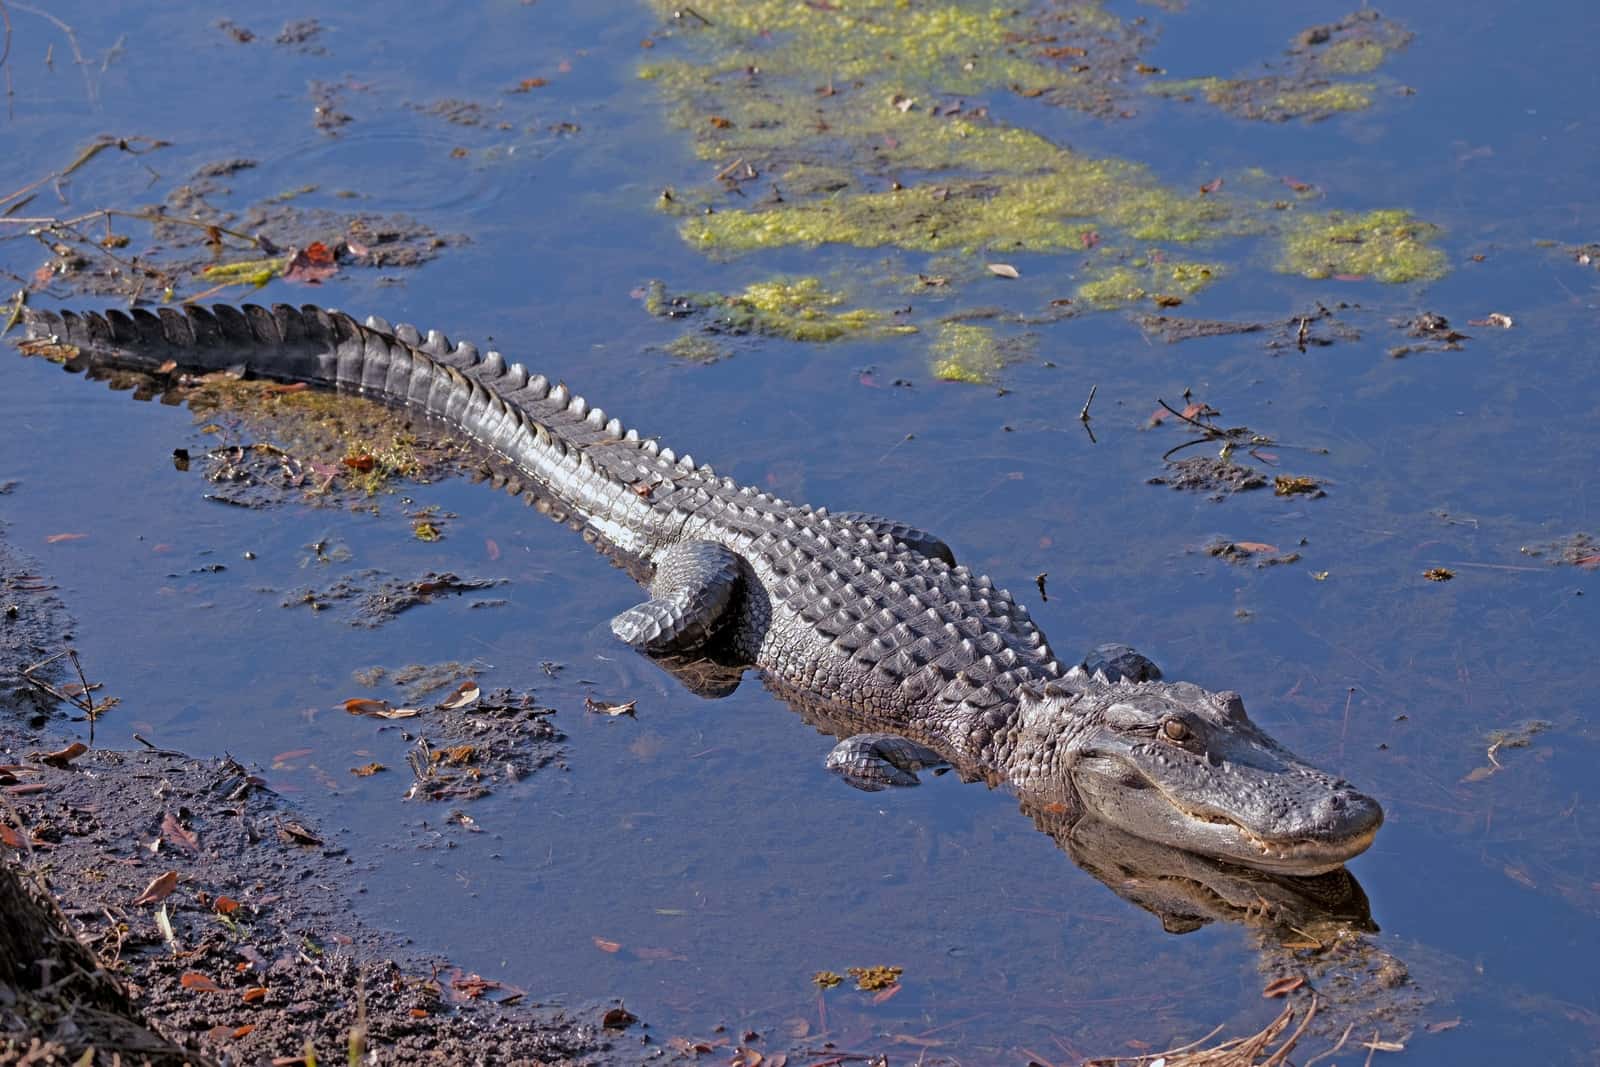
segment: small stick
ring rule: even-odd
[[[75,649],[67,648],[67,654],[72,663],[79,678],[84,698],[87,704],[86,710],[92,722],[97,713],[93,702],[91,688],[85,676]]]
[[[683,6],[674,12],[674,17],[680,19],[685,15],[691,16],[699,21],[704,25],[708,27],[714,25],[709,20],[692,8],[687,6]]]
[[[1090,407],[1097,393],[1098,386],[1097,383],[1092,386],[1087,399],[1080,412],[1079,416],[1079,420],[1086,423],[1090,418]]]
[[[730,176],[740,165],[745,163],[745,159],[741,156],[720,170],[713,178],[714,181],[719,181]]]

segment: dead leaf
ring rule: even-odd
[[[1509,329],[1513,327],[1514,321],[1510,316],[1496,311],[1481,319],[1469,320],[1469,325],[1476,327],[1492,327],[1504,329]]]
[[[295,252],[282,276],[285,280],[310,284],[319,284],[337,274],[337,266],[332,252],[321,242],[315,242],[306,248]]]
[[[491,561],[498,561],[501,556],[501,551],[496,541],[492,539],[485,539],[485,549],[487,558]]]
[[[427,1018],[429,1014],[426,1009],[420,1008],[412,1008],[410,1011],[410,1016],[414,1018]]]
[[[177,369],[177,362],[169,359],[160,365],[155,373],[163,375],[170,374]]]
[[[241,1039],[253,1032],[256,1027],[252,1023],[235,1028],[231,1033],[231,1037],[236,1040]]]
[[[1430,1033],[1439,1033],[1451,1030],[1461,1025],[1462,1020],[1459,1016],[1451,1019],[1432,1022],[1425,1025],[1425,1030]]]
[[[604,1029],[624,1030],[639,1020],[623,1007],[619,1006],[607,1010],[602,1017],[602,1025]]]
[[[226,915],[231,914],[240,907],[239,902],[227,896],[218,896],[214,902],[213,906],[213,910],[220,914]]]
[[[714,128],[721,129],[726,129],[733,126],[732,121],[724,117],[714,115],[709,117],[708,121]]]
[[[436,706],[441,710],[455,710],[469,705],[477,701],[482,692],[475,682],[469,680],[464,682],[448,697]]]
[[[361,473],[371,472],[375,468],[376,460],[369,454],[364,453],[345,456],[342,460],[343,465]]]
[[[73,760],[88,751],[88,746],[80,742],[73,742],[64,748],[40,757],[40,762],[65,770]]]
[[[985,266],[994,275],[1003,278],[1014,280],[1020,278],[1020,273],[1015,267],[1009,264],[1001,263],[990,263]]]
[[[201,992],[220,992],[221,988],[211,979],[202,973],[190,971],[183,974],[180,978],[180,985],[184,988]]]
[[[347,712],[358,715],[377,714],[382,711],[389,710],[390,706],[387,701],[370,698],[352,698],[344,701],[342,705]]]
[[[176,888],[179,878],[178,872],[170,870],[154,878],[139,896],[131,903],[138,905],[157,903],[167,898]]]
[[[620,943],[608,940],[598,937],[593,937],[593,943],[602,951],[613,954],[618,952],[622,947]]]
[[[351,773],[360,777],[370,777],[386,770],[386,766],[376,762],[373,762],[366,765],[351,769]]]
[[[884,988],[874,995],[872,999],[872,1004],[880,1004],[885,1002],[900,992],[903,986],[897,983]]]
[[[1202,195],[1206,195],[1214,193],[1220,190],[1224,184],[1224,179],[1219,176],[1205,183],[1199,187],[1199,191]]]
[[[1262,998],[1275,998],[1282,997],[1300,988],[1306,984],[1306,979],[1302,976],[1290,976],[1275,980],[1262,989]]]
[[[519,84],[519,90],[525,91],[546,86],[548,83],[547,79],[540,77],[531,77],[522,80]]]
[[[1266,543],[1242,541],[1236,541],[1231,544],[1236,548],[1252,554],[1277,554],[1279,550],[1276,546]]]
[[[181,825],[172,813],[168,812],[164,817],[162,825],[162,834],[169,841],[191,854],[197,853],[199,849],[198,836],[191,830]]]
[[[585,697],[585,707],[587,711],[612,716],[635,716],[636,700],[619,703],[615,703],[597,700],[591,697]]]
[[[295,820],[283,820],[278,827],[280,836],[287,842],[316,846],[323,844],[323,840]]]
[[[45,540],[47,544],[56,544],[80,540],[88,537],[88,533],[58,533],[47,536]]]
[[[299,759],[312,754],[315,750],[311,748],[301,748],[299,749],[289,750],[278,754],[273,757],[271,761],[275,769],[280,764]]]
[[[1503,870],[1507,877],[1528,889],[1533,890],[1538,889],[1537,884],[1528,872],[1523,868],[1509,864],[1504,866]]]
[[[1460,780],[1465,783],[1476,782],[1484,780],[1496,773],[1497,768],[1487,765],[1482,765],[1473,769]]]
[[[1443,582],[1452,580],[1455,576],[1454,572],[1445,567],[1436,567],[1425,571],[1423,576],[1429,581],[1438,582]]]
[[[253,1004],[258,1003],[266,999],[270,991],[267,987],[253,987],[243,991],[241,995],[244,1002],[248,1004]]]

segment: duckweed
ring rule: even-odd
[[[1012,360],[992,329],[967,323],[945,323],[940,326],[932,351],[934,376],[943,381],[985,384],[992,382],[997,374]]]

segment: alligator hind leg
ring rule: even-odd
[[[1124,680],[1132,682],[1157,681],[1163,677],[1161,670],[1146,656],[1126,644],[1110,643],[1097,646],[1085,656],[1080,666],[1088,675],[1101,674],[1110,682]]]
[[[619,614],[610,622],[614,634],[637,649],[653,654],[685,653],[705,645],[726,620],[741,591],[742,576],[740,556],[725,547],[712,542],[694,541],[670,547],[657,559],[655,573],[650,586],[651,599]]]
[[[947,761],[937,752],[899,735],[887,733],[861,733],[842,740],[830,752],[826,761],[826,766],[857,788],[867,791],[877,791],[890,786],[912,786],[920,783],[916,772],[946,765]]]
[[[955,567],[955,557],[950,547],[935,535],[911,525],[871,513],[863,512],[835,513],[834,518],[867,526],[880,535],[891,537],[923,555],[941,560]]]

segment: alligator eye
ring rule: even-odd
[[[1190,730],[1182,721],[1175,719],[1168,719],[1163,724],[1163,733],[1168,740],[1175,742],[1182,742],[1188,739],[1191,734]]]

